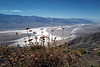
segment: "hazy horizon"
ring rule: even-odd
[[[0,0],[0,13],[12,15],[17,15],[28,16],[32,16],[32,15],[44,17],[59,18],[80,18],[95,19],[100,19],[100,7],[99,9],[100,4],[100,0]]]

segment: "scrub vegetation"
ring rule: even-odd
[[[3,67],[99,67],[99,65],[100,61],[96,61],[96,64],[95,62],[94,64],[95,60],[92,57],[92,53],[93,52],[90,52],[82,48],[76,48],[75,50],[75,46],[73,49],[72,45],[70,45],[68,46],[65,41],[63,37],[64,29],[64,27],[61,27],[63,32],[62,33],[62,41],[57,41],[56,38],[58,37],[53,37],[53,34],[54,30],[50,30],[52,31],[51,40],[49,35],[47,36],[43,35],[44,32],[43,31],[44,28],[39,29],[41,30],[41,36],[38,40],[38,37],[35,35],[38,34],[34,31],[30,30],[30,28],[26,28],[27,32],[27,36],[28,40],[24,40],[24,41],[21,40],[18,32],[16,32],[16,36],[17,36],[21,44],[17,44],[16,46],[12,45],[9,46],[5,45],[0,45],[0,66]],[[93,56],[98,55],[99,55],[98,57],[100,57],[100,56],[99,54],[100,52],[97,53],[96,52]],[[23,47],[19,46],[22,45],[23,45]],[[92,59],[92,61],[90,60]],[[92,62],[93,60],[94,62]],[[89,57],[91,58],[88,58]]]

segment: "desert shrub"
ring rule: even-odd
[[[96,55],[99,56],[100,56],[100,51],[96,52]]]
[[[94,64],[90,63],[92,64],[87,64],[86,67],[99,67],[99,64]]]
[[[51,48],[50,48],[44,49],[46,47],[40,46],[34,46],[34,47],[32,46],[24,48],[26,47],[18,48],[15,47],[13,50],[12,48],[7,46],[6,48],[4,45],[4,48],[1,48],[0,58],[1,62],[0,60],[0,66],[16,67],[46,67],[44,66],[49,67],[49,66],[52,67],[61,67],[65,66],[65,67],[69,65],[71,66],[72,64],[76,64],[76,62],[74,61],[77,61],[73,59],[69,53],[66,54],[64,51],[63,53],[64,49],[62,51],[62,48],[58,48],[58,49],[54,47],[52,51]],[[31,48],[33,49],[30,49]]]
[[[83,60],[81,55],[80,54],[80,53],[85,54],[86,52],[86,50],[82,48],[78,49],[80,50],[76,50],[72,51],[71,49],[72,47],[71,45],[70,49],[66,48],[67,49],[63,48],[66,46],[57,46],[56,38],[52,41],[54,42],[48,42],[46,41],[49,41],[50,36],[41,35],[39,43],[37,39],[39,39],[36,36],[36,32],[31,32],[33,31],[29,29],[31,28],[26,28],[27,32],[27,36],[29,40],[21,41],[21,38],[20,40],[19,35],[17,31],[16,34],[19,40],[23,46],[24,47],[20,47],[20,43],[19,45],[18,43],[16,47],[11,46],[13,47],[9,46],[2,46],[1,44],[0,49],[0,67],[79,67],[84,66],[82,65],[86,62],[83,63]],[[62,40],[64,41],[63,37],[64,29],[62,26],[63,33],[62,34]],[[42,33],[40,34],[43,34],[43,27],[41,30]],[[45,41],[46,42],[47,42],[47,47],[46,45],[45,47]],[[53,29],[52,31],[52,36],[53,34]],[[58,45],[61,44],[60,42]],[[29,34],[31,33],[32,35]],[[63,43],[64,45],[64,42]]]
[[[42,50],[43,48],[43,50],[47,48],[40,45],[36,45],[38,46],[30,46],[30,49],[34,51],[37,50]]]
[[[86,50],[82,48],[78,49],[78,52],[79,50],[81,54],[86,54]]]

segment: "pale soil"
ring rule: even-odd
[[[9,44],[15,43],[15,41],[13,41],[18,39],[18,36],[17,38],[16,33],[0,33],[0,44],[7,45],[11,45]],[[21,38],[26,36],[26,34],[19,34],[20,39]]]

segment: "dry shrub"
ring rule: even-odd
[[[8,66],[9,67],[69,67],[78,66],[82,66],[83,62],[81,60],[82,57],[81,56],[79,52],[78,54],[78,50],[75,50],[73,51],[70,49],[67,50],[67,47],[65,50],[64,46],[59,47],[56,41],[56,40],[55,38],[53,43],[47,42],[48,43],[47,45],[49,46],[45,46],[45,42],[48,40],[50,40],[50,37],[48,36],[43,35],[43,32],[41,32],[40,42],[37,41],[38,37],[37,39],[36,33],[37,34],[36,32],[32,32],[33,31],[29,29],[31,28],[26,28],[27,32],[28,41],[25,41],[24,40],[25,45],[24,47],[23,41],[20,40],[19,33],[17,32],[16,34],[20,42],[22,43],[23,47],[22,46],[21,48],[19,43],[16,47],[14,46],[5,46],[1,45],[0,48],[0,66],[4,67]],[[83,49],[79,50],[82,52],[80,53],[84,53],[84,50]],[[62,28],[63,32],[62,34],[62,38],[63,38],[64,28]],[[53,36],[53,32],[54,32],[52,29],[52,38]],[[40,29],[43,31],[44,28]],[[63,43],[63,45],[67,45],[65,44]],[[31,37],[29,36],[32,36],[32,40]],[[27,44],[26,42],[27,42],[29,43]],[[30,33],[28,33],[29,31]],[[29,34],[31,33],[31,35]]]

